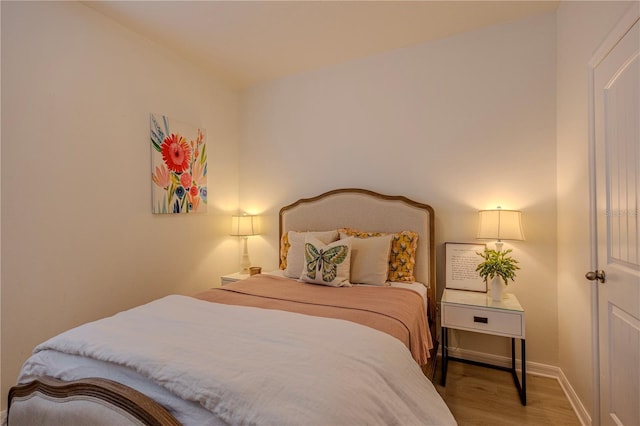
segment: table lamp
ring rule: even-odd
[[[258,235],[257,226],[258,216],[244,214],[242,215],[233,215],[230,235],[242,237],[244,243],[243,252],[240,265],[240,274],[249,274],[250,262],[247,245],[247,240],[249,236]]]
[[[496,250],[501,252],[503,245],[502,240],[524,240],[521,218],[521,212],[514,210],[504,210],[499,206],[493,210],[483,210],[479,211],[479,221],[477,239],[491,239],[496,240]]]

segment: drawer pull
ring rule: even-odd
[[[488,323],[488,318],[486,317],[482,317],[474,316],[474,322],[479,323],[489,324]]]

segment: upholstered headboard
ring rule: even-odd
[[[364,231],[397,232],[409,230],[419,233],[416,255],[415,278],[428,287],[430,317],[434,317],[436,296],[434,232],[434,211],[431,206],[414,201],[402,196],[390,196],[363,189],[348,188],[330,191],[314,197],[301,199],[280,209],[279,237],[289,231],[317,231],[337,229],[345,227],[354,228]]]

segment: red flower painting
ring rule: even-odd
[[[188,169],[190,165],[191,155],[190,147],[186,140],[181,135],[171,134],[170,136],[166,137],[161,146],[162,158],[169,169],[177,173],[181,173]]]
[[[206,211],[207,199],[207,153],[203,130],[171,120],[164,116],[151,115],[152,173],[153,190],[152,195],[152,213],[186,213],[200,211]]]

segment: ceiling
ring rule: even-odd
[[[421,43],[467,31],[554,10],[559,1],[293,1],[175,1],[86,1],[84,4],[114,19],[126,27],[169,48],[185,58],[198,64],[237,88],[245,88],[257,83]]]

